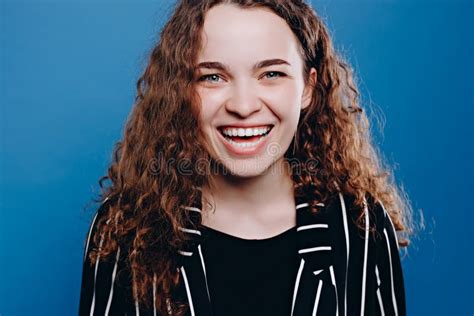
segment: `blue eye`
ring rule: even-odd
[[[199,78],[199,81],[205,81],[216,82],[218,81],[207,80],[207,78],[215,77],[216,78],[221,78],[216,74],[208,74],[210,75],[205,75]]]
[[[284,77],[285,75],[284,73],[276,71],[270,71],[266,73],[265,76],[267,76],[269,74],[276,74],[277,76],[266,77],[269,78],[273,78]]]

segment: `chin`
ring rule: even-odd
[[[252,159],[238,160],[233,159],[219,160],[219,165],[218,169],[220,174],[226,177],[235,178],[252,178],[260,176],[270,171],[275,172],[275,169],[271,167],[274,165],[275,161],[269,157],[263,158],[261,157]],[[216,169],[213,167],[213,173],[215,174]]]

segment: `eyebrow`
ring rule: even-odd
[[[282,59],[269,59],[258,62],[257,63],[253,65],[252,69],[255,70],[267,67],[274,65],[280,65],[282,64],[290,66],[292,65],[286,61]],[[213,69],[217,69],[223,71],[229,72],[230,67],[227,65],[219,62],[211,61],[205,61],[207,62],[203,62],[199,63],[196,69],[200,68]]]

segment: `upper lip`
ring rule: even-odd
[[[236,124],[222,125],[217,128],[221,128],[219,129],[228,128],[254,128],[268,126],[273,127],[273,124],[269,124],[263,123],[260,124],[258,123],[254,124]]]

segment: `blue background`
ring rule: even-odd
[[[98,191],[97,179],[105,173],[115,143],[120,136],[135,95],[135,83],[147,60],[147,56],[165,19],[169,16],[174,1],[90,1],[37,1],[24,2],[2,1],[0,22],[1,64],[0,160],[1,164],[0,229],[0,315],[76,315],[78,305],[84,240],[94,207],[87,204]],[[423,211],[425,227],[413,241],[413,245],[403,260],[409,315],[470,315],[474,314],[473,291],[473,210],[469,198],[472,194],[473,132],[471,122],[473,111],[473,1],[349,1],[312,1],[315,7],[328,23],[337,46],[354,66],[364,103],[385,116],[384,135],[376,137],[390,164],[395,165],[395,175],[408,192],[416,212]]]

